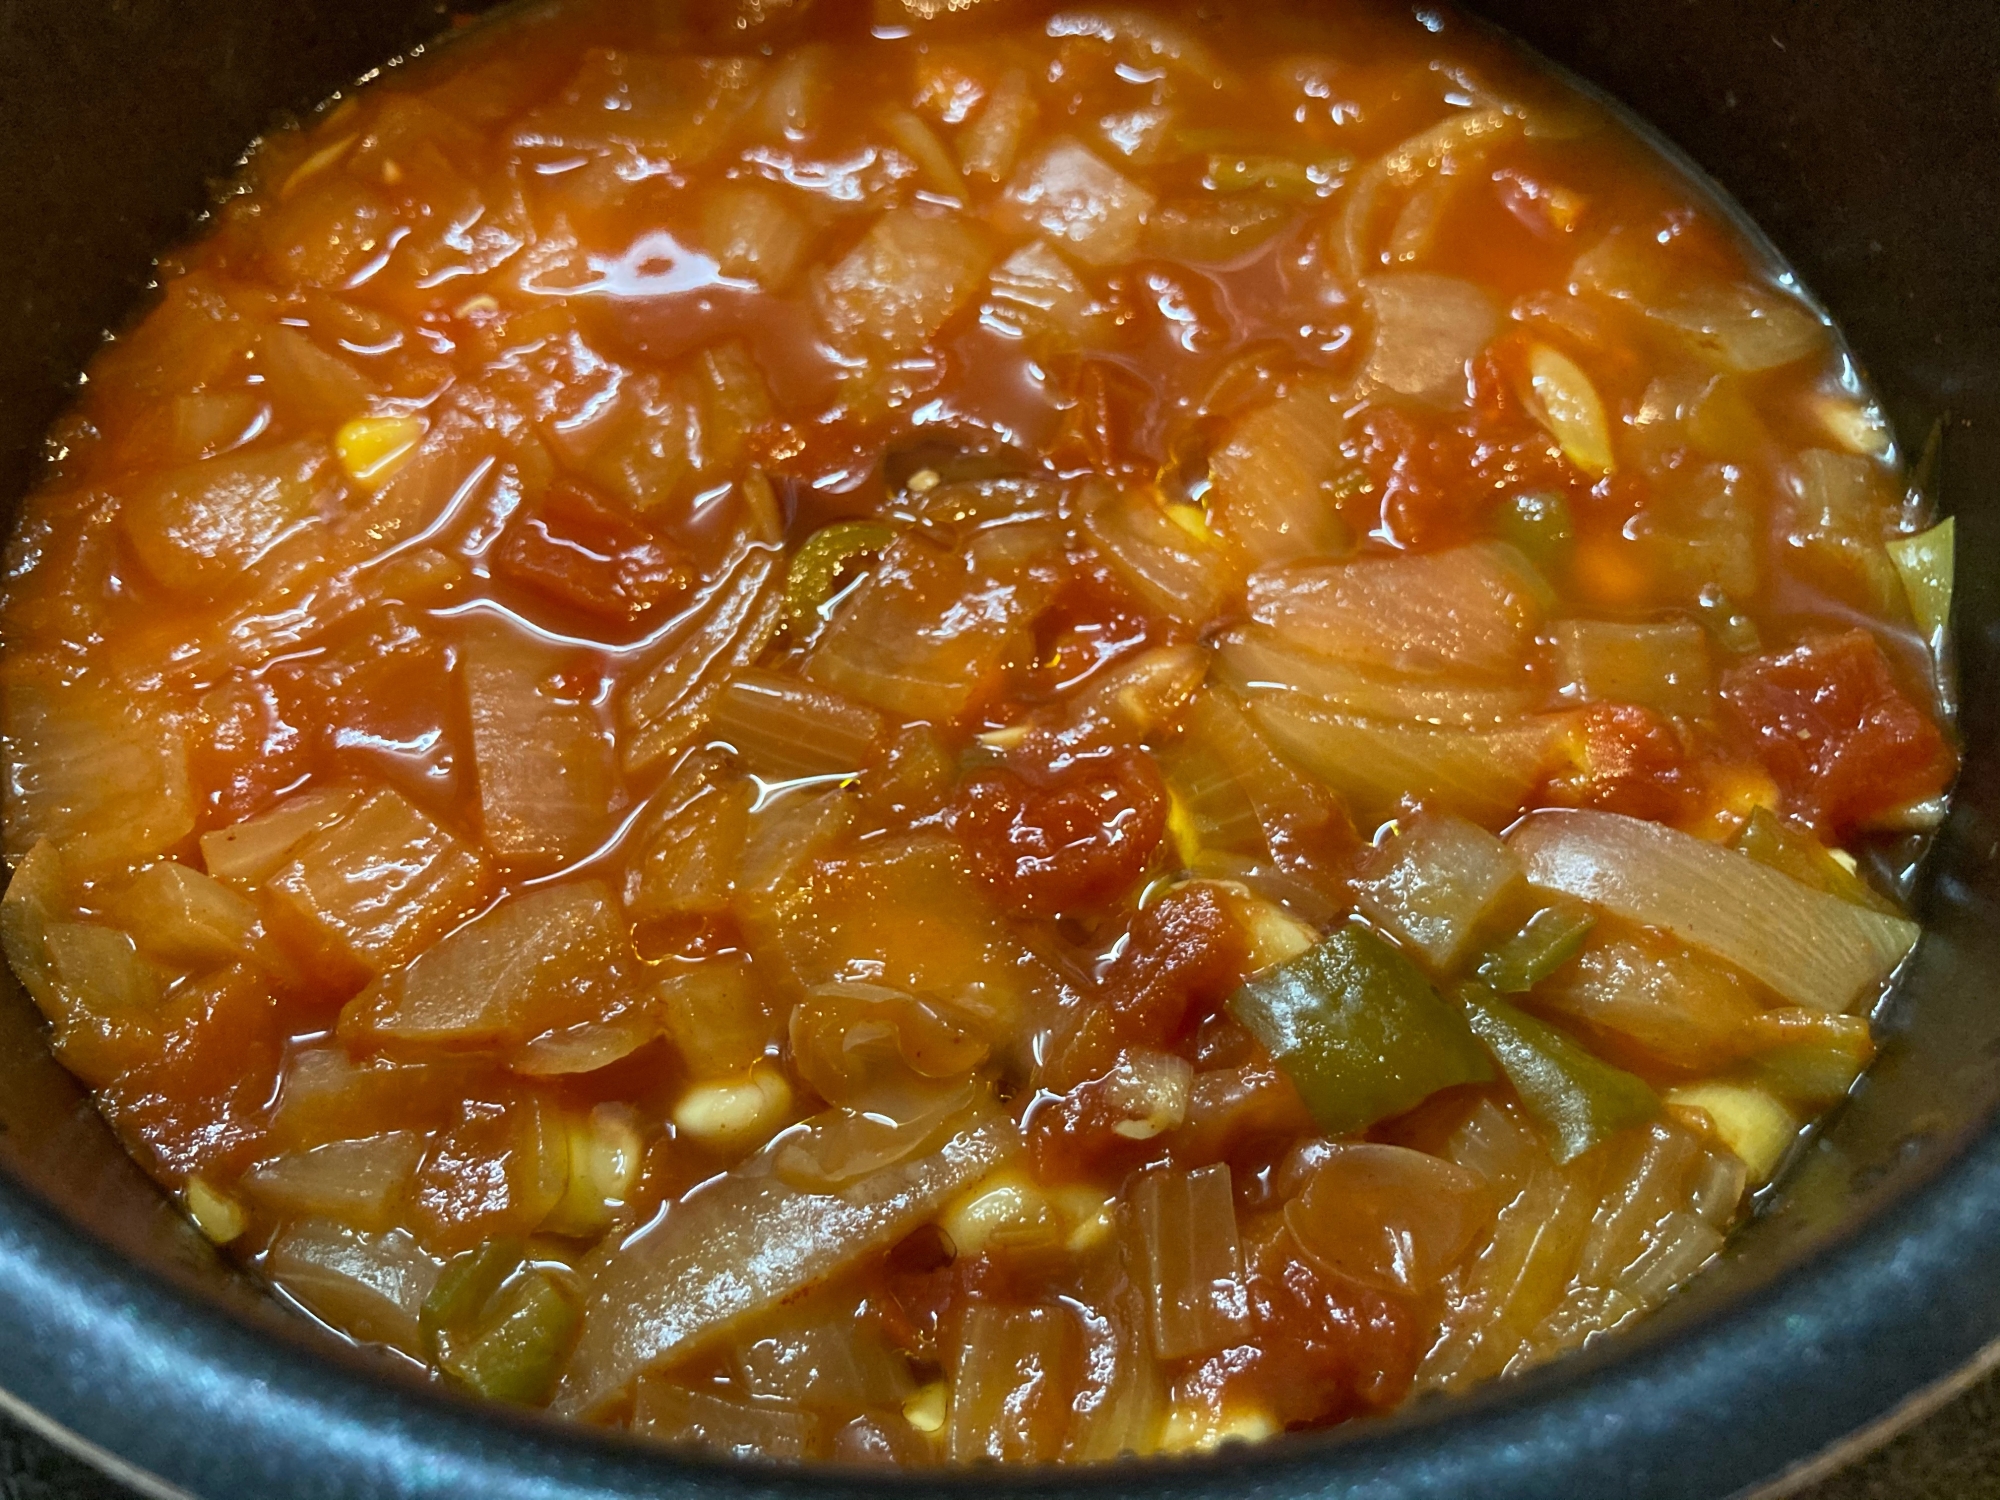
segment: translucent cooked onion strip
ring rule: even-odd
[[[1477,162],[1503,137],[1519,129],[1522,121],[1504,108],[1490,107],[1454,115],[1414,135],[1369,164],[1355,180],[1338,223],[1337,249],[1340,268],[1350,284],[1356,284],[1375,262],[1369,255],[1367,242],[1379,195],[1385,186],[1410,187],[1450,164]]]
[[[585,1328],[555,1404],[576,1415],[598,1411],[624,1391],[643,1370],[674,1361],[741,1326],[747,1318],[799,1295],[867,1254],[880,1252],[938,1212],[960,1188],[982,1176],[1020,1147],[1013,1122],[986,1102],[961,1115],[938,1149],[851,1182],[835,1193],[815,1193],[792,1186],[776,1173],[776,1153],[788,1145],[809,1149],[813,1140],[846,1120],[845,1111],[818,1117],[672,1208],[663,1221],[620,1246],[599,1271],[587,1303]]]
[[[1828,896],[1746,857],[1665,826],[1594,810],[1535,813],[1517,828],[1509,842],[1525,862],[1531,884],[1583,899],[1625,919],[1664,930],[1702,952],[1733,965],[1789,1001],[1827,1011],[1841,1011],[1869,998],[1917,940],[1917,924]]]
[[[724,585],[713,594],[690,627],[632,687],[620,708],[626,737],[622,754],[628,771],[652,766],[686,742],[696,732],[731,675],[754,661],[777,630],[785,601],[777,582],[777,553],[763,548],[751,548]]]

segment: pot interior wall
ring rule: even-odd
[[[2000,502],[2000,278],[1992,275],[2000,137],[1990,73],[2000,50],[2000,11],[1974,1],[1889,7],[1867,0],[1616,0],[1491,0],[1477,9],[1635,108],[1730,189],[1837,317],[1885,398],[1906,446],[1949,416],[1942,493],[1959,520],[1959,643],[1968,761],[1953,816],[1929,864],[1919,902],[1930,932],[1888,1013],[1883,1060],[1798,1169],[1774,1210],[1737,1239],[1727,1260],[1633,1344],[1706,1337],[1713,1314],[1798,1268],[1819,1244],[1892,1220],[1929,1176],[1946,1169],[1971,1184],[2000,1092],[2000,866],[2000,660]],[[153,252],[180,237],[243,145],[269,118],[310,103],[445,24],[437,0],[12,0],[0,10],[0,497],[9,507],[34,473],[40,439],[101,334],[141,302]],[[54,1216],[80,1227],[79,1257],[94,1239],[292,1336],[216,1259],[129,1161],[47,1049],[34,1011],[7,975],[0,988],[0,1230]],[[1873,1352],[1848,1404],[1769,1435],[1763,1454],[1700,1471],[1724,1489],[1776,1469],[1847,1425],[1869,1418],[2000,1330],[2000,1290],[1958,1303],[1950,1331],[1914,1329],[1898,1348]],[[1382,1495],[1404,1493],[1393,1446],[1378,1466]],[[1561,1376],[1481,1400],[1517,1408]],[[0,1378],[30,1400],[17,1364],[0,1353]],[[2000,1172],[1964,1190],[2000,1203]]]

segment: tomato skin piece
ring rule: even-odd
[[[1581,725],[1581,764],[1575,771],[1552,778],[1545,791],[1557,805],[1591,808],[1653,821],[1675,822],[1692,807],[1697,790],[1681,740],[1671,722],[1653,709],[1631,704],[1598,704],[1584,710]]]
[[[491,565],[497,575],[585,613],[619,623],[632,621],[684,592],[692,578],[686,563],[639,521],[569,480],[554,482],[536,506],[510,520],[494,552]]]
[[[1124,751],[1076,763],[1058,775],[1031,779],[1006,766],[973,776],[960,787],[950,813],[950,825],[971,857],[975,870],[1013,916],[1045,917],[1089,911],[1116,899],[1139,877],[1165,832],[1167,805],[1165,786],[1151,758],[1140,752]]]
[[[1825,835],[1837,837],[1896,808],[1944,793],[1956,772],[1957,757],[1930,716],[1899,689],[1877,639],[1865,630],[1809,634],[1792,649],[1760,655],[1731,668],[1722,676],[1721,695],[1754,743],[1760,760],[1787,796],[1791,812]]]
[[[1051,1092],[1066,1093],[1086,1080],[1100,1077],[1112,1067],[1121,1048],[1133,1045],[1171,1051],[1197,1024],[1218,1012],[1241,981],[1248,957],[1247,940],[1237,919],[1214,889],[1199,884],[1174,890],[1137,915],[1124,948],[1108,968],[1077,1025],[1051,1054],[1042,1082]]]

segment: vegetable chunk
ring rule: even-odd
[[[307,943],[364,972],[379,973],[411,958],[483,903],[489,885],[489,871],[475,849],[430,819],[395,792],[385,789],[372,793],[341,822],[309,839],[265,884],[281,914],[305,936]]]
[[[984,1175],[1019,1147],[1012,1123],[987,1104],[975,1104],[953,1122],[940,1147],[887,1165],[834,1193],[814,1193],[789,1186],[776,1170],[778,1152],[765,1152],[678,1204],[658,1227],[624,1245],[596,1276],[587,1305],[584,1334],[566,1373],[558,1400],[563,1409],[589,1413],[613,1399],[646,1369],[672,1362],[729,1333],[747,1318],[810,1289],[861,1257],[885,1248],[941,1208],[956,1190]],[[806,1122],[797,1143],[809,1148],[844,1118],[838,1111]]]
[[[511,631],[489,626],[469,631],[460,658],[479,784],[482,827],[487,846],[502,857],[534,866],[570,862],[592,849],[604,833],[612,799],[610,738],[583,694],[565,694],[559,686],[560,655]]]
[[[405,967],[380,978],[342,1011],[342,1036],[406,1053],[433,1049],[520,1048],[547,1034],[614,1019],[631,1004],[633,987],[623,920],[609,888],[598,881],[547,887],[508,901],[429,948]]]
[[[1346,1134],[1413,1107],[1441,1088],[1489,1079],[1493,1070],[1462,1016],[1442,998],[1410,961],[1362,927],[1339,929],[1306,954],[1254,977],[1229,1001],[1229,1011],[1263,1043],[1297,1086],[1320,1126],[1330,1134]]]

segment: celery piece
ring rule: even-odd
[[[1484,955],[1477,969],[1478,978],[1495,991],[1504,994],[1526,993],[1574,957],[1596,920],[1595,915],[1576,903],[1558,902],[1535,911],[1517,932]]]
[[[1556,1134],[1555,1158],[1559,1164],[1577,1157],[1620,1130],[1657,1117],[1661,1106],[1652,1090],[1640,1078],[1606,1064],[1559,1030],[1531,1017],[1480,985],[1466,984],[1456,991],[1472,1030],[1493,1054],[1529,1111]]]
[[[1935,649],[1948,623],[1954,583],[1955,526],[1953,518],[1946,518],[1926,531],[1890,541],[1886,549],[1900,577],[1918,626]]]
[[[1350,1133],[1412,1108],[1441,1088],[1493,1078],[1492,1068],[1462,1016],[1449,1006],[1410,960],[1368,929],[1351,925],[1338,930],[1301,956],[1256,975],[1232,996],[1228,1009],[1265,1045],[1296,1086],[1319,1125],[1333,1136]]]
[[[819,623],[819,610],[833,594],[840,570],[855,558],[878,551],[894,539],[897,530],[886,522],[869,519],[854,519],[835,522],[817,530],[791,558],[786,587],[786,612],[795,631],[806,633]]]
[[[1777,870],[1810,887],[1861,907],[1893,916],[1902,915],[1896,905],[1867,884],[1855,871],[1847,867],[1809,831],[1763,808],[1756,809],[1736,840],[1736,847],[1756,862]]]
[[[451,1342],[479,1323],[489,1303],[525,1258],[525,1243],[516,1237],[502,1237],[488,1240],[448,1261],[422,1306],[419,1322],[435,1357],[442,1358]]]
[[[1498,512],[1496,529],[1499,539],[1516,547],[1541,569],[1558,572],[1567,561],[1574,538],[1574,528],[1570,510],[1564,497],[1555,492],[1521,492],[1509,497]]]
[[[548,1397],[582,1320],[579,1303],[546,1272],[532,1268],[507,1283],[495,1297],[480,1327],[470,1338],[449,1348],[440,1359],[442,1369],[486,1398],[537,1405]]]

